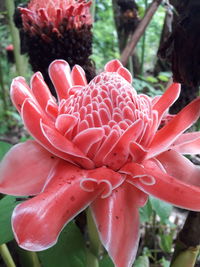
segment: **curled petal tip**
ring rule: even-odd
[[[117,72],[117,71],[120,67],[124,67],[123,66],[122,64],[119,60],[115,59],[110,61],[105,65],[105,68],[104,66],[105,71],[110,72]]]
[[[120,67],[117,71],[118,74],[120,75],[126,80],[130,83],[132,83],[133,80],[132,77],[131,73],[128,71],[129,70],[123,67]]]
[[[23,77],[19,76],[13,80],[11,85],[10,92],[11,99],[17,110],[20,112],[23,104],[26,99],[28,98],[32,98],[33,96],[28,85]]]
[[[63,99],[67,99],[68,97],[68,92],[69,88],[73,85],[72,83],[71,72],[69,64],[65,61],[60,59],[52,62],[49,67],[49,75],[53,83],[57,93],[59,101],[60,101]]]

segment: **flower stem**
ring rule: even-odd
[[[90,250],[98,259],[99,257],[99,256],[102,251],[102,247],[101,242],[99,238],[98,232],[94,221],[91,212],[92,211],[88,208],[86,212],[87,216],[87,220],[88,232],[90,243]]]
[[[15,7],[14,2],[13,0],[5,0],[5,2],[7,10],[9,24],[10,28],[11,36],[14,47],[14,54],[16,66],[16,68],[18,75],[24,76],[24,69],[23,58],[20,54],[20,44],[19,33],[17,29],[14,24],[13,20],[13,16]]]
[[[88,248],[86,251],[87,263],[87,267],[99,267],[98,259],[95,257],[93,253],[92,254]]]
[[[0,63],[0,91],[1,97],[3,104],[4,112],[8,111],[7,110],[7,104],[6,93],[6,89],[4,84],[3,73],[3,68],[1,62]]]
[[[41,267],[41,266],[38,256],[36,252],[28,251],[22,249],[18,247],[17,248],[17,249],[20,259],[21,262],[23,262],[24,266],[35,267]]]
[[[199,229],[200,221],[200,213],[196,212],[190,211],[187,217],[184,225],[177,238],[175,249],[170,266],[173,267],[177,267],[179,266],[184,267],[188,266],[192,267],[195,266],[196,259],[200,250],[200,227]]]
[[[16,266],[8,249],[6,244],[2,244],[1,246],[0,244],[0,254],[7,267],[16,267]]]

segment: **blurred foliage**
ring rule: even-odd
[[[93,54],[92,58],[96,64],[96,68],[98,69],[102,69],[106,63],[110,60],[114,58],[119,58],[119,53],[117,39],[117,35],[114,23],[113,13],[112,6],[112,0],[96,0],[95,21],[93,28]]]
[[[148,267],[152,263],[157,264],[154,266],[169,267],[169,256],[172,252],[172,247],[177,229],[177,225],[173,224],[171,220],[172,206],[154,198],[150,198],[146,205],[140,209],[140,215],[142,224],[141,231],[141,240],[139,249],[140,253],[133,267]],[[145,45],[143,48],[141,39],[137,46],[137,52],[141,61],[142,49],[145,49],[144,66],[144,70],[143,74],[136,78],[134,78],[133,85],[139,93],[146,93],[152,97],[162,94],[166,84],[171,76],[170,72],[161,72],[155,78],[153,73],[154,66],[157,59],[156,55],[163,23],[165,13],[165,9],[161,6],[148,27],[145,34]],[[3,70],[0,73],[0,138],[9,135],[17,135],[22,128],[22,122],[20,117],[11,103],[9,96],[9,89],[12,78],[16,76],[15,64],[8,62],[5,47],[11,43],[11,39],[6,18],[6,11],[0,12],[0,68]],[[120,57],[118,47],[117,34],[115,28],[113,16],[112,4],[112,0],[96,0],[96,4],[95,21],[93,29],[93,53],[92,58],[95,62],[97,71],[102,70],[104,66],[109,60]],[[86,257],[87,251],[83,237],[76,225],[72,221],[63,231],[56,246],[44,252],[39,252],[39,257],[44,266],[52,266],[59,265],[59,267],[66,266],[85,266]],[[1,196],[0,205],[1,214],[0,219],[0,243],[9,241],[13,239],[10,222],[12,212],[17,203],[15,197],[9,197]],[[114,267],[113,263],[105,252],[101,256],[99,263],[99,267]],[[151,3],[151,0],[137,0],[140,18],[142,18],[145,12],[145,2]],[[11,145],[5,142],[0,139],[0,159],[7,152]],[[17,141],[25,141],[27,137],[20,134]],[[26,77],[29,80],[31,76],[31,70],[28,66]],[[25,1],[15,0],[15,6]],[[65,265],[66,260],[74,264]],[[76,256],[73,252],[76,251]]]

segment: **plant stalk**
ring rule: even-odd
[[[6,111],[8,107],[7,104],[6,95],[6,91],[4,83],[3,74],[3,70],[1,62],[0,63],[0,81],[1,93],[1,97],[2,99],[4,112]]]
[[[16,266],[10,253],[6,244],[2,244],[1,246],[0,244],[0,254],[7,267],[16,267]]]
[[[88,208],[86,212],[87,218],[88,233],[90,242],[90,249],[93,254],[98,258],[102,250],[102,246],[95,223],[92,216],[90,208]]]
[[[188,266],[191,267],[195,266],[196,259],[198,255],[200,246],[200,213],[198,212],[190,211],[187,217],[184,225],[182,229],[178,235],[175,247],[175,250],[172,259],[170,267],[177,267],[179,266],[184,267]]]
[[[13,20],[13,16],[15,8],[14,1],[12,0],[5,0],[5,4],[7,9],[8,19],[11,35],[12,41],[14,48],[14,54],[16,66],[16,68],[18,75],[23,76],[24,76],[24,67],[23,58],[20,54],[20,42],[19,33],[17,29],[14,24]]]

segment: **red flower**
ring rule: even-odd
[[[53,1],[45,0],[41,1],[33,0],[28,4],[27,8],[20,8],[22,16],[22,20],[24,29],[28,31],[31,31],[33,35],[36,34],[41,34],[41,32],[45,27],[49,32],[49,26],[53,32],[57,32],[59,36],[64,30],[63,27],[66,27],[66,29],[78,29],[85,25],[92,25],[92,18],[90,12],[91,1],[87,2],[84,0],[75,1],[77,0],[69,0]]]
[[[13,230],[17,241],[22,248],[34,251],[43,250],[55,244],[58,236],[64,225],[90,204],[101,240],[117,267],[131,267],[135,257],[139,238],[139,217],[138,208],[145,204],[149,194],[181,207],[193,210],[200,210],[200,184],[199,180],[200,170],[180,153],[199,153],[200,147],[200,133],[183,133],[196,121],[200,114],[200,98],[196,99],[159,129],[160,123],[168,108],[177,99],[180,92],[180,84],[172,84],[164,94],[155,101],[145,95],[138,95],[131,85],[132,78],[129,72],[116,60],[109,62],[105,67],[105,71],[97,76],[87,85],[84,71],[77,65],[70,71],[69,65],[64,60],[56,60],[50,66],[49,73],[57,92],[58,102],[52,97],[40,73],[36,73],[32,78],[30,89],[22,77],[15,78],[11,87],[11,97],[14,104],[22,116],[25,126],[35,139],[15,146],[7,154],[1,164],[0,171],[0,191],[7,194],[20,195],[38,195],[17,206],[14,211],[12,219]]]

